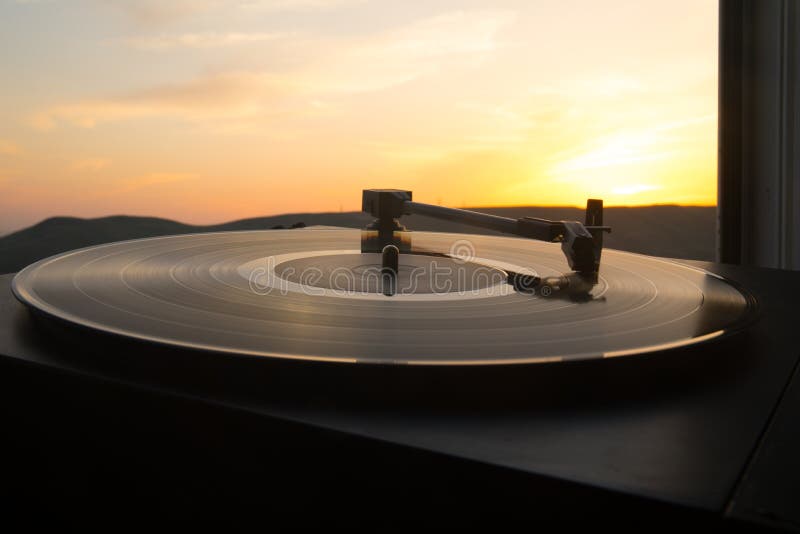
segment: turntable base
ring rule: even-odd
[[[52,329],[36,322],[10,292],[11,275],[0,277],[0,403],[3,419],[4,505],[35,523],[43,501],[63,519],[86,525],[87,518],[115,522],[164,516],[175,522],[261,520],[261,524],[419,525],[420,521],[450,525],[498,525],[507,521],[568,523],[576,520],[620,526],[633,517],[654,523],[737,528],[763,524],[785,528],[800,527],[798,462],[800,402],[795,302],[786,296],[800,295],[800,273],[687,262],[747,287],[758,300],[760,319],[736,335],[670,350],[668,359],[657,352],[637,357],[565,364],[558,372],[544,366],[529,376],[531,386],[511,404],[491,405],[488,391],[477,390],[472,405],[384,405],[340,399],[324,388],[292,397],[277,387],[285,369],[276,369],[275,391],[248,379],[251,370],[240,369],[235,377],[216,365],[214,358],[195,355],[190,359],[149,346],[90,348],[95,339],[82,335],[67,343]],[[497,378],[477,367],[470,385]],[[319,383],[327,381],[329,367],[321,366]]]

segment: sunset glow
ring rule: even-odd
[[[492,4],[462,1],[386,2],[363,0],[118,0],[0,0],[0,234],[54,215],[90,217],[122,213],[165,217],[200,224],[286,212],[358,210],[363,187],[411,188],[417,200],[456,206],[521,205],[581,205],[587,197],[603,197],[609,206],[661,203],[714,204],[716,199],[717,4],[716,0],[497,1]]]

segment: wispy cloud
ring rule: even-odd
[[[311,40],[298,42],[297,46],[304,48],[312,59],[304,63],[291,66],[284,72],[234,72],[205,76],[187,82],[166,84],[114,96],[82,100],[53,106],[35,113],[29,121],[38,130],[49,130],[62,123],[88,128],[104,122],[157,117],[174,117],[192,122],[240,119],[274,113],[307,113],[320,112],[310,103],[323,101],[328,96],[369,92],[388,88],[441,70],[475,62],[503,45],[498,38],[499,31],[514,20],[514,14],[504,11],[462,11],[434,17],[367,37],[333,40]],[[192,34],[175,37],[161,37],[151,41],[141,40],[140,45],[155,47],[184,46],[212,46],[258,39],[275,39],[274,34]]]
[[[601,168],[635,164],[644,162],[667,159],[675,155],[682,138],[678,135],[667,135],[673,131],[710,122],[716,119],[714,113],[701,116],[675,120],[649,127],[633,128],[626,128],[593,138],[582,144],[553,154],[550,159],[553,163],[550,171],[554,174],[567,174]]]
[[[176,172],[153,172],[132,179],[122,184],[127,190],[136,189],[169,183],[185,181],[193,179],[197,177],[196,173]]]
[[[453,12],[432,17],[378,34],[337,43],[320,43],[318,62],[298,74],[308,86],[323,87],[330,91],[351,93],[368,92],[387,88],[448,69],[456,69],[465,64],[476,64],[505,45],[499,38],[499,32],[515,20],[514,12],[499,10],[478,10]]]
[[[15,143],[9,140],[5,139],[0,139],[0,155],[16,155],[21,152],[21,148]]]
[[[186,33],[177,35],[142,36],[128,39],[124,42],[135,48],[146,50],[160,50],[176,48],[216,48],[271,41],[287,36],[282,33]]]
[[[663,188],[663,186],[651,184],[630,184],[624,186],[616,187],[612,189],[612,193],[623,195],[632,195],[644,192],[657,190]]]
[[[103,4],[122,12],[137,22],[144,25],[162,25],[210,12],[223,12],[228,13],[235,10],[246,11],[279,12],[284,11],[324,11],[355,4],[364,3],[368,0],[118,0],[114,2],[105,2],[101,0],[92,0]],[[22,0],[29,3],[38,0]]]
[[[653,129],[657,131],[668,131],[703,124],[710,123],[716,121],[717,117],[716,112],[699,116],[683,119],[674,120],[657,126]]]
[[[268,11],[298,11],[321,10],[328,10],[346,6],[366,3],[370,0],[243,0],[238,3],[240,7],[246,9]]]
[[[281,92],[280,86],[268,76],[249,73],[229,73],[222,75],[209,76],[183,83],[162,85],[110,98],[92,99],[51,107],[32,116],[30,122],[36,129],[49,130],[64,122],[81,127],[90,128],[104,122],[155,117],[175,117],[190,121],[206,119],[219,119],[248,116],[264,108],[267,102]]]
[[[110,160],[103,158],[83,158],[73,161],[72,166],[71,166],[73,170],[81,172],[94,171],[98,171],[106,168],[111,164]]]
[[[593,94],[599,96],[622,96],[632,94],[641,93],[647,90],[647,88],[643,81],[633,77],[627,76],[605,76],[583,81],[579,90],[581,95]]]
[[[420,57],[441,56],[445,55],[487,52],[497,49],[501,44],[498,40],[498,31],[515,20],[515,12],[503,10],[476,10],[474,11],[459,11],[448,13],[425,19],[387,34],[384,45],[386,49],[405,56]]]
[[[587,145],[573,149],[578,153],[564,158],[565,154],[556,155],[557,162],[552,168],[553,174],[565,174],[612,166],[627,165],[664,158],[669,155],[658,142],[658,137],[652,132],[639,131],[617,133],[596,139]]]
[[[199,176],[195,173],[179,172],[153,172],[124,179],[116,180],[97,192],[98,196],[116,196],[122,194],[128,194],[132,192],[178,182],[182,182],[195,179]]]
[[[217,0],[119,0],[110,3],[102,0],[92,0],[94,3],[117,10],[139,23],[145,25],[160,25],[196,15],[221,6],[222,2]]]

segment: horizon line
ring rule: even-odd
[[[76,215],[56,214],[42,218],[36,222],[25,226],[14,227],[0,234],[0,238],[28,229],[53,219],[65,218],[89,221],[119,217],[157,219],[174,222],[182,225],[200,227],[217,226],[246,220],[281,217],[296,215],[349,214],[364,213],[359,210],[329,211],[303,211],[285,212],[229,219],[216,222],[204,223],[193,223],[158,215],[150,215],[119,213],[113,213],[91,217],[84,217]],[[496,205],[468,206],[458,206],[459,209],[477,210],[484,209],[515,209],[530,208],[561,209],[586,209],[583,205],[558,204],[548,205],[525,204],[500,204]],[[715,208],[718,204],[692,203],[682,203],[666,202],[660,203],[627,205],[623,204],[616,204],[604,205],[605,209],[613,208],[638,209],[660,207]]]

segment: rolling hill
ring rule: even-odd
[[[102,243],[163,235],[226,231],[260,230],[297,225],[309,226],[318,225],[361,228],[370,222],[371,216],[360,212],[338,213],[298,213],[246,219],[220,224],[204,226],[190,225],[167,219],[147,217],[115,216],[91,219],[68,217],[53,217],[25,229],[0,237],[0,273],[15,272],[35,261],[65,251]],[[659,256],[688,259],[711,260],[714,254],[716,207],[687,207],[666,205],[642,207],[612,207],[605,210],[606,223],[613,227],[613,232],[606,238],[607,247]],[[582,220],[583,212],[577,208],[541,207],[515,207],[511,208],[469,208],[478,211],[510,217],[534,216],[558,220]],[[410,229],[419,230],[492,234],[496,233],[420,216],[407,216],[401,221]]]

